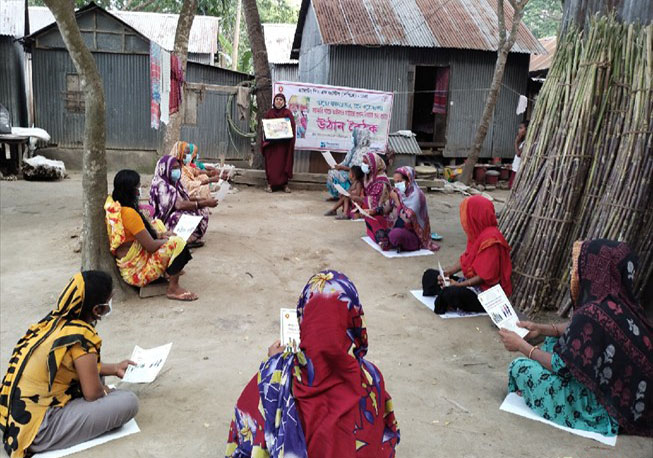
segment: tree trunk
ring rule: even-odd
[[[262,118],[265,113],[272,105],[272,93],[271,77],[264,35],[256,2],[256,0],[242,0],[249,39],[252,50],[255,76],[257,112],[257,129],[259,133],[255,150],[252,160],[252,166],[261,170],[264,166],[264,161],[260,150]]]
[[[240,41],[239,39],[240,35],[241,24],[242,8],[242,0],[236,0],[237,2],[236,16],[235,19],[234,34],[232,50],[232,64],[231,68],[235,71],[238,70],[239,49]]]
[[[197,8],[197,0],[184,0],[178,20],[173,51],[181,61],[183,73],[186,76],[189,38],[191,29]],[[174,143],[180,140],[181,136],[181,129],[183,118],[184,108],[186,100],[184,93],[182,89],[182,100],[178,111],[170,115],[170,120],[165,130],[164,142],[162,149],[162,154],[166,154],[171,150]]]
[[[512,19],[512,25],[510,34],[506,39],[505,19],[504,14],[503,1],[498,1],[497,13],[499,33],[498,57],[496,62],[492,81],[480,122],[477,128],[472,145],[471,149],[465,162],[463,172],[459,180],[468,186],[471,182],[474,169],[480,155],[481,150],[489,129],[489,125],[493,117],[497,101],[500,91],[508,55],[516,40],[519,27],[527,0],[523,0],[519,2],[511,1],[514,12]]]
[[[106,134],[105,125],[105,100],[102,80],[96,66],[93,56],[84,43],[76,21],[72,1],[45,0],[45,3],[52,12],[64,42],[80,78],[84,94],[85,108],[85,128],[83,144],[83,214],[82,247],[82,270],[97,269],[112,273],[115,281],[120,279],[113,257],[110,253],[103,207],[107,194]]]

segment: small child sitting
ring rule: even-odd
[[[356,219],[359,215],[356,209],[352,205],[349,197],[342,195],[334,207],[325,214],[325,216],[335,216],[339,220]],[[351,183],[351,185],[348,191],[351,196],[358,197],[362,197],[364,193],[364,185],[363,187],[364,174],[360,166],[352,166],[349,172],[349,176]],[[343,209],[343,215],[338,215],[337,213],[338,209],[342,207]]]

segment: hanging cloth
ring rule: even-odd
[[[441,68],[437,68],[436,73],[436,81],[433,107],[432,112],[435,114],[447,114],[447,105],[449,81],[450,71],[449,67],[443,67]]]
[[[162,49],[161,54],[161,122],[167,125],[169,123],[170,107],[171,76],[171,53]]]
[[[151,128],[158,130],[160,125],[160,118],[161,112],[160,108],[161,102],[161,49],[159,45],[152,41],[150,43],[150,72],[151,94]]]
[[[171,67],[170,100],[169,104],[170,108],[170,114],[178,112],[182,102],[182,93],[184,80],[184,76],[181,61],[173,52],[171,55],[170,69]]]

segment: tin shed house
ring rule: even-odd
[[[141,31],[117,15],[92,3],[76,11],[76,18],[86,44],[93,54],[104,85],[106,108],[107,149],[119,150],[156,151],[163,142],[164,127],[158,130],[150,128],[150,68],[149,57],[151,28]],[[84,124],[84,101],[79,77],[66,49],[55,22],[25,37],[25,43],[32,56],[32,71],[34,120],[51,134],[53,144],[63,149],[73,149],[82,147]],[[186,74],[185,107],[181,138],[198,145],[202,157],[217,158],[222,155],[235,159],[245,158],[249,153],[249,140],[230,133],[226,117],[228,109],[235,117],[235,107],[229,105],[229,88],[250,79],[249,75],[195,62],[189,61]],[[156,42],[165,49],[169,44],[168,38],[160,36],[162,43]],[[247,120],[237,121],[242,130],[247,130]],[[208,40],[217,42],[217,28]],[[207,56],[194,56],[202,60],[213,60],[207,51]],[[220,91],[211,90],[211,86],[225,89]]]
[[[391,131],[410,130],[414,132],[421,147],[442,151],[445,157],[466,157],[482,112],[493,74],[498,44],[498,30],[495,0],[380,0],[376,1],[344,0],[302,0],[291,57],[299,60],[299,81],[389,91],[395,93]],[[541,45],[522,23],[505,69],[503,84],[492,122],[482,150],[482,157],[510,157],[514,156],[513,141],[520,119],[516,114],[519,94],[526,95],[530,54],[546,53]],[[505,2],[506,18],[512,18],[513,9]]]

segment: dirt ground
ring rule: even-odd
[[[173,348],[163,371],[153,384],[123,386],[137,393],[141,403],[137,419],[141,433],[75,455],[81,457],[150,457],[223,456],[228,427],[238,395],[266,355],[267,348],[279,335],[279,307],[293,307],[306,280],[319,269],[330,268],[344,271],[357,286],[365,309],[370,342],[369,359],[382,368],[402,432],[397,457],[621,457],[644,458],[653,456],[653,441],[641,438],[620,436],[614,448],[500,411],[499,406],[506,394],[507,364],[516,356],[505,351],[488,317],[441,320],[410,296],[409,289],[419,289],[422,271],[437,264],[437,256],[387,260],[362,242],[363,222],[338,222],[322,216],[327,206],[324,192],[302,192],[268,195],[261,190],[244,187],[213,212],[204,248],[195,251],[181,283],[201,295],[196,303],[179,303],[160,298],[140,299],[135,297],[114,306],[114,313],[98,326],[103,342],[103,360],[110,361],[128,358],[135,344],[147,348],[173,341]],[[81,225],[81,177],[77,175],[59,183],[0,182],[0,372],[5,373],[10,352],[29,324],[43,317],[53,306],[62,287],[79,268],[79,255],[73,252],[75,241],[71,237]],[[461,195],[428,194],[432,227],[445,237],[438,255],[445,265],[464,249],[465,239],[457,217]]]

